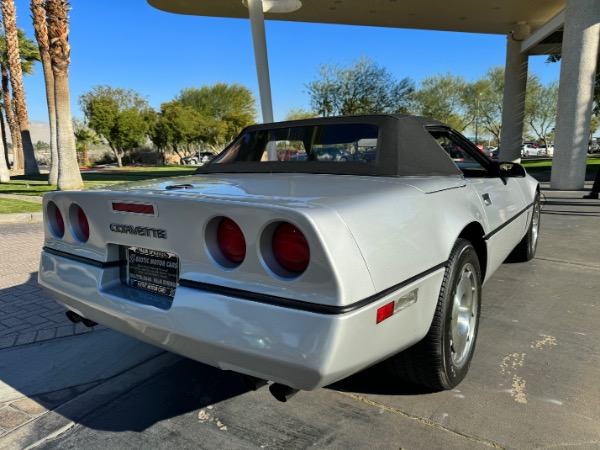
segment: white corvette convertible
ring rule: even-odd
[[[299,390],[311,390],[327,385],[386,359],[394,374],[437,390],[454,388],[466,375],[474,352],[480,314],[482,285],[507,258],[524,262],[534,257],[538,237],[540,209],[539,184],[518,164],[492,161],[456,131],[432,119],[386,115],[365,115],[274,123],[248,127],[218,157],[189,176],[135,183],[97,190],[49,193],[44,196],[45,238],[38,279],[68,311],[69,319],[91,325],[97,322],[150,343],[213,366],[242,373],[248,386],[257,388],[271,380],[271,392],[282,402]]]

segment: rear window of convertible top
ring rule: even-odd
[[[378,128],[370,124],[334,124],[330,125],[302,126],[250,131],[242,135],[225,151],[211,163],[254,162],[278,161],[283,162],[319,161],[344,163],[349,162],[371,164],[375,162],[377,151]]]

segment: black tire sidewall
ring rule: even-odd
[[[535,197],[532,216],[530,225],[528,231],[528,239],[527,256],[527,260],[533,259],[535,255],[537,250],[537,246],[539,239],[539,232],[541,215],[540,212],[540,197],[539,192]],[[534,242],[533,230],[535,215],[537,215],[538,234]],[[537,213],[535,212],[537,208]]]
[[[482,293],[481,290],[481,271],[479,261],[474,248],[467,240],[459,240],[453,250],[453,258],[451,258],[451,265],[448,269],[449,273],[450,284],[448,289],[441,293],[443,305],[443,322],[441,346],[443,370],[443,376],[446,380],[445,385],[445,389],[451,389],[460,383],[465,377],[468,371],[475,349],[480,318],[481,302]],[[472,265],[476,273],[478,299],[477,297],[475,328],[473,339],[474,341],[471,346],[464,362],[461,367],[457,367],[452,360],[452,353],[450,344],[452,339],[452,313],[454,294],[456,290],[457,283],[462,273],[463,268],[468,262]]]

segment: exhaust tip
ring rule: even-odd
[[[286,402],[300,390],[281,384],[275,383],[271,385],[270,384],[269,389],[271,393],[278,401],[282,402]]]
[[[98,324],[97,323],[88,319],[81,317],[81,321],[83,325],[89,328],[93,327]]]
[[[71,322],[75,324],[81,322],[82,318],[81,316],[74,312],[69,310],[65,313],[67,317]]]
[[[90,328],[96,325],[97,325],[97,323],[91,320],[85,318],[74,312],[69,310],[65,313],[67,317],[72,323],[76,324],[80,322],[85,326]]]
[[[242,382],[246,388],[252,391],[255,391],[266,385],[269,381],[262,379],[247,375],[241,375],[241,378]]]

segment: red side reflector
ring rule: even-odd
[[[385,305],[377,310],[376,320],[376,324],[378,324],[384,320],[392,316],[394,312],[394,302],[390,302],[390,303]]]
[[[154,215],[155,213],[154,205],[150,204],[130,203],[116,202],[112,202],[112,211],[135,213],[140,214]]]

